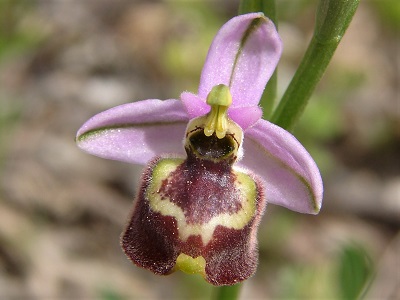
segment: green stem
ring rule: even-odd
[[[216,287],[214,291],[215,293],[214,300],[233,300],[238,299],[238,298],[242,284],[237,284],[236,285],[228,286],[222,286],[217,288]]]
[[[309,99],[330,61],[339,43],[351,21],[359,3],[359,0],[321,0],[317,9],[316,21],[316,25],[313,37],[305,54],[293,78],[281,100],[271,119],[272,122],[288,130],[292,130],[296,122],[302,113]]]
[[[275,0],[241,0],[239,8],[239,14],[243,14],[253,12],[263,12],[265,16],[272,20],[277,28],[277,18]],[[271,115],[273,108],[277,92],[277,71],[275,70],[268,83],[265,89],[260,101],[260,105],[263,109],[263,118],[266,119]]]

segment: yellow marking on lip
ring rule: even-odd
[[[182,253],[177,257],[176,262],[175,269],[178,269],[188,274],[199,274],[205,277],[205,272],[206,260],[201,256],[194,258],[190,256],[183,253]]]
[[[233,214],[223,213],[213,217],[207,223],[201,224],[188,224],[183,210],[177,205],[164,197],[162,199],[159,193],[163,180],[168,178],[173,171],[175,171],[178,166],[184,162],[182,159],[162,159],[154,167],[152,173],[152,180],[146,192],[146,197],[152,210],[166,216],[171,216],[176,219],[179,237],[182,241],[186,241],[189,237],[199,235],[204,245],[208,244],[212,237],[215,229],[218,225],[237,230],[244,228],[250,221],[255,214],[256,208],[257,188],[253,179],[245,173],[234,171],[237,178],[235,183],[236,189],[241,192],[242,206],[240,210]]]

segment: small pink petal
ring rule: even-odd
[[[201,98],[197,95],[187,92],[183,92],[180,97],[185,107],[190,119],[204,115],[210,111],[210,107],[206,102],[206,100]]]
[[[229,117],[239,125],[244,131],[248,128],[254,125],[262,116],[262,110],[260,107],[256,106],[251,106],[249,107],[238,107],[230,108],[228,111]]]

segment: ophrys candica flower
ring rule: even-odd
[[[178,269],[190,273],[199,273],[209,282],[215,285],[231,285],[246,279],[255,273],[258,259],[256,233],[267,202],[284,206],[297,212],[317,214],[321,206],[323,188],[320,173],[313,159],[293,135],[281,128],[261,118],[262,112],[258,104],[266,84],[275,69],[281,54],[281,41],[273,23],[259,12],[234,17],[220,29],[211,46],[202,72],[198,94],[182,93],[179,100],[145,100],[119,106],[98,114],[85,123],[77,133],[78,146],[89,153],[105,158],[146,165],[142,181],[129,222],[121,238],[121,244],[128,257],[137,265],[162,275],[168,274]]]

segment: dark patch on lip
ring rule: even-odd
[[[224,138],[220,139],[215,135],[215,133],[208,137],[201,131],[195,131],[189,138],[190,143],[194,151],[202,157],[206,159],[219,159],[227,156],[232,153],[235,149],[235,139],[230,135],[226,135]]]
[[[187,223],[196,224],[202,224],[206,223],[215,216],[225,213],[233,214],[239,211],[242,207],[240,190],[239,192],[235,186],[236,176],[225,161],[215,162],[198,158],[192,155],[165,179],[164,179],[158,192],[161,197],[176,204],[184,211]]]

